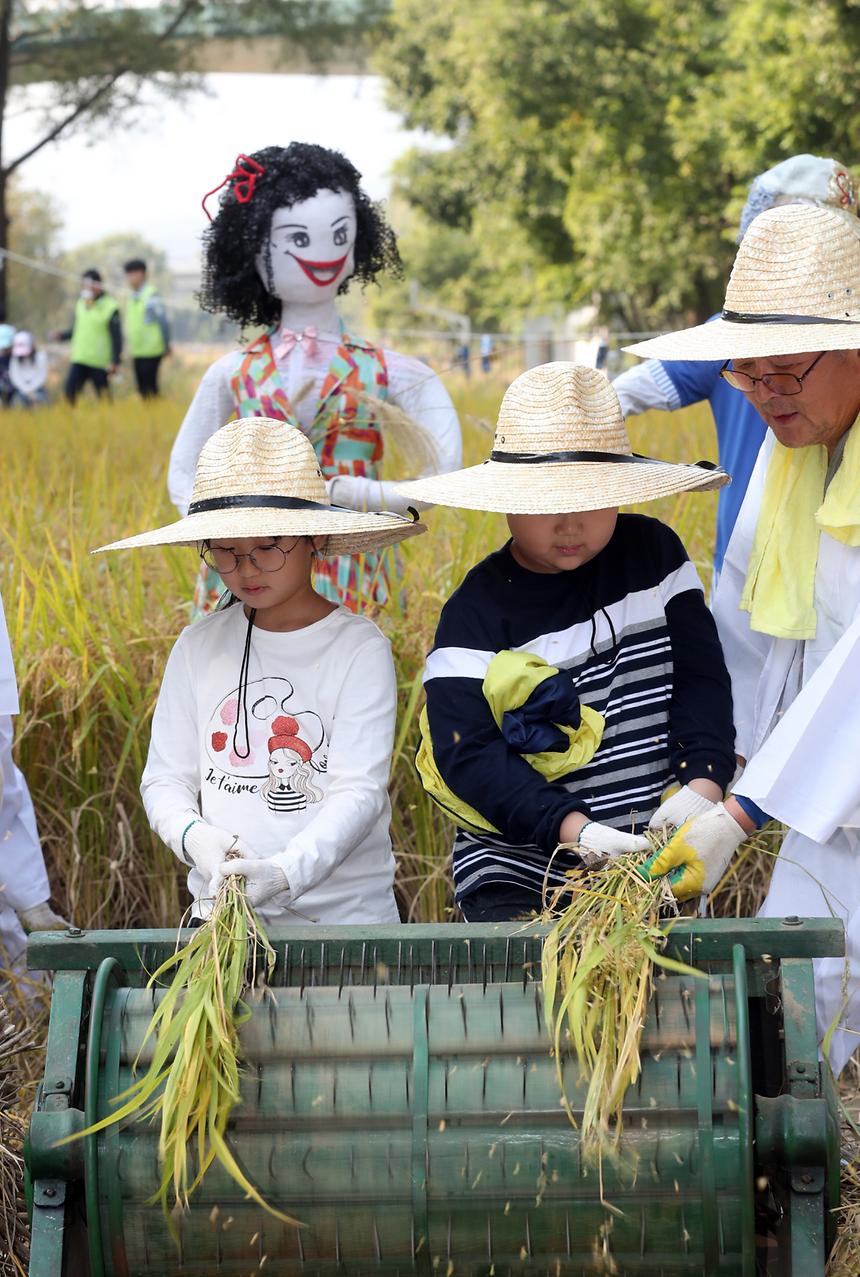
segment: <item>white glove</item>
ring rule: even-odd
[[[326,487],[330,501],[334,504],[357,510],[378,511],[385,511],[406,515],[410,506],[421,510],[430,508],[427,503],[420,502],[399,492],[394,482],[371,479],[365,476],[337,475],[326,480]]]
[[[253,858],[257,855],[245,842],[236,835],[201,820],[195,822],[187,831],[184,840],[185,860],[200,872],[206,883],[211,883],[218,868],[224,860],[228,851],[233,850],[240,852],[242,856]]]
[[[582,828],[578,837],[578,846],[581,851],[583,863],[588,867],[596,867],[606,859],[629,853],[644,852],[650,850],[651,844],[646,837],[627,833],[590,820]]]
[[[270,860],[241,858],[222,862],[218,867],[212,885],[216,893],[223,879],[236,875],[245,878],[245,892],[251,904],[256,907],[263,905],[279,894],[290,889],[285,872]]]
[[[721,802],[708,811],[683,825],[663,850],[650,859],[646,866],[651,878],[676,870],[670,877],[673,893],[679,901],[710,893],[719,882],[739,845],[749,836]]]
[[[685,784],[662,803],[653,814],[648,825],[649,829],[661,832],[668,828],[673,831],[689,820],[704,813],[716,805],[713,801],[697,793]]]
[[[17,910],[17,914],[23,928],[26,932],[64,930],[72,924],[54,912],[46,900],[26,909]]]

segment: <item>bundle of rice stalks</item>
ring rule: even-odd
[[[614,857],[601,871],[575,870],[549,900],[544,919],[552,924],[543,944],[542,972],[545,1018],[552,1031],[556,1071],[565,1109],[572,1123],[579,1126],[583,1154],[596,1155],[617,1149],[621,1131],[621,1111],[625,1094],[640,1072],[639,1046],[652,984],[654,966],[699,978],[704,974],[666,956],[663,950],[672,921],[660,918],[667,909],[676,916],[677,909],[666,877],[650,881],[642,876],[640,856]],[[564,1062],[572,1052],[586,1086],[581,1121],[577,1122],[566,1088]]]
[[[242,1001],[246,991],[263,988],[276,956],[243,890],[243,880],[234,876],[223,882],[208,919],[196,931],[193,940],[153,972],[148,987],[155,986],[168,971],[174,971],[149,1024],[134,1066],[136,1073],[145,1045],[154,1037],[154,1048],[148,1068],[132,1085],[114,1099],[115,1111],[73,1138],[91,1134],[133,1117],[138,1120],[160,1117],[159,1159],[162,1169],[160,1186],[152,1201],[159,1201],[175,1234],[171,1211],[182,1211],[215,1159],[250,1198],[276,1218],[293,1225],[298,1222],[268,1204],[243,1172],[226,1141],[225,1132],[231,1112],[240,1099],[239,1026],[250,1013]],[[196,1147],[196,1170],[189,1154]]]

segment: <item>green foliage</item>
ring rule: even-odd
[[[10,250],[39,262],[51,269],[41,271],[13,261],[7,262],[8,314],[15,327],[30,329],[38,339],[56,325],[66,298],[65,280],[49,270],[62,270],[62,262],[57,239],[62,228],[62,219],[54,200],[43,192],[26,190],[13,183],[9,198],[10,222]]]
[[[128,291],[123,266],[127,260],[138,257],[146,261],[148,268],[148,281],[162,292],[169,292],[170,272],[166,253],[135,231],[109,233],[95,241],[77,247],[64,254],[62,265],[71,277],[66,284],[66,300],[70,305],[78,293],[80,273],[87,268],[96,267],[101,272],[106,290],[118,297]]]
[[[522,316],[532,303],[533,293],[519,289],[520,244],[511,252],[505,229],[516,226],[528,244],[527,257],[536,276],[538,263],[560,282],[570,306],[598,296],[605,315],[635,329],[706,315],[718,305],[733,256],[736,220],[753,175],[802,150],[833,155],[848,163],[860,154],[856,65],[860,42],[856,6],[836,0],[708,0],[694,7],[683,0],[531,0],[512,6],[501,0],[474,0],[468,5],[429,8],[420,0],[395,0],[387,35],[376,60],[387,81],[389,102],[406,114],[407,123],[450,138],[449,150],[413,153],[400,169],[400,191],[434,224],[454,224],[470,233],[476,255],[469,272],[477,280],[486,260],[497,262],[496,292]]]

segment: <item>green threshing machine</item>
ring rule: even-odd
[[[668,952],[708,973],[708,979],[657,977],[642,1041],[642,1074],[626,1096],[620,1153],[597,1164],[582,1156],[577,1133],[563,1110],[539,988],[542,928],[518,925],[285,928],[270,936],[278,957],[270,993],[254,1003],[241,1031],[244,1062],[242,1097],[229,1126],[230,1145],[265,1199],[302,1222],[297,1229],[264,1214],[215,1164],[178,1220],[178,1245],[151,1199],[159,1180],[156,1126],[132,1122],[58,1147],[58,1141],[101,1118],[126,1085],[159,991],[145,988],[147,975],[173,951],[177,934],[164,931],[50,933],[30,939],[29,965],[55,972],[45,1071],[33,1113],[27,1156],[32,1207],[31,1277],[250,1277],[407,1277],[493,1277],[607,1273],[817,1277],[823,1273],[840,1183],[836,1104],[818,1059],[811,959],[844,951],[840,922],[791,919],[680,921],[670,934]],[[572,1059],[564,1076],[574,1112],[583,1089]]]

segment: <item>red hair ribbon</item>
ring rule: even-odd
[[[252,199],[257,181],[265,172],[265,168],[252,158],[241,153],[237,158],[233,169],[218,186],[207,192],[202,201],[202,207],[210,221],[214,220],[206,207],[206,201],[230,182],[234,183],[233,188],[237,201],[242,204],[248,203]]]

